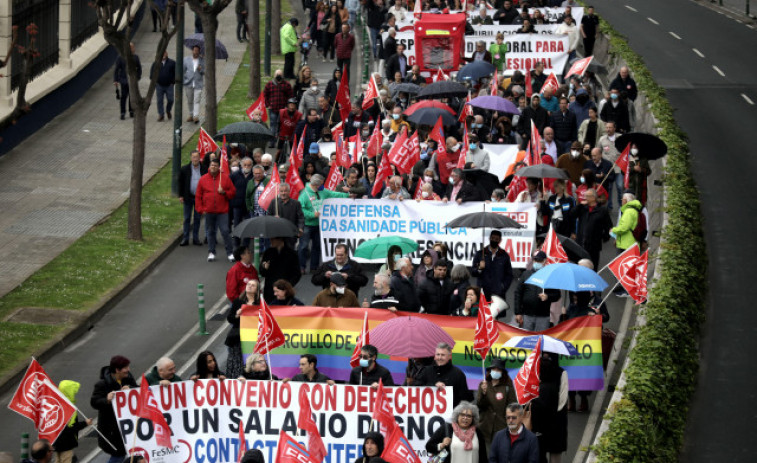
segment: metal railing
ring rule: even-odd
[[[70,51],[73,51],[83,44],[88,39],[98,33],[98,25],[96,11],[91,5],[91,0],[71,0],[71,40]]]
[[[33,60],[30,80],[57,64],[59,59],[59,0],[13,0],[12,19],[12,25],[18,27],[18,45],[25,47],[29,46],[31,38],[27,32],[27,26],[33,23],[38,27],[34,47],[40,55]],[[11,89],[16,89],[19,84],[23,67],[23,57],[18,53],[14,53],[12,62],[11,79]]]

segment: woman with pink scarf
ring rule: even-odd
[[[476,426],[479,422],[479,412],[477,406],[470,402],[462,401],[453,410],[451,423],[446,423],[437,429],[426,444],[426,450],[431,455],[438,456],[438,463],[487,463],[487,452],[484,435]]]

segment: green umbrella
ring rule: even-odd
[[[389,248],[396,245],[400,247],[403,255],[413,252],[418,250],[419,246],[417,242],[407,238],[396,236],[384,236],[362,242],[355,250],[354,255],[356,257],[368,259],[381,259],[386,258]]]

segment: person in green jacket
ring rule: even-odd
[[[296,28],[299,23],[297,18],[291,18],[288,22],[283,25],[280,30],[281,49],[285,59],[284,70],[284,79],[297,79],[294,73],[295,57],[295,53],[297,52],[299,44],[299,39],[297,35]]]
[[[304,218],[304,231],[300,239],[298,250],[301,272],[306,274],[307,257],[309,241],[313,243],[310,252],[311,261],[310,270],[314,272],[320,266],[320,237],[319,220],[321,205],[324,199],[333,198],[345,198],[350,197],[348,193],[325,190],[319,190],[325,180],[323,176],[319,174],[314,174],[305,188],[299,195],[298,201],[300,202]]]
[[[633,193],[626,193],[622,195],[621,216],[616,227],[611,229],[610,234],[615,240],[618,254],[623,252],[637,243],[636,238],[632,234],[638,223],[638,218],[643,206],[635,197]],[[624,288],[620,284],[613,294],[619,297],[627,297],[628,295]]]
[[[172,383],[183,381],[176,372],[175,364],[169,357],[161,357],[151,371],[145,375],[145,379],[150,386],[159,385],[166,387]]]
[[[504,36],[502,32],[498,32],[496,36],[496,43],[492,43],[489,48],[489,51],[492,57],[492,63],[496,68],[499,72],[504,72],[504,66],[507,49],[507,44],[504,43]]]
[[[89,418],[83,420],[79,419],[76,410],[53,444],[57,463],[72,463],[74,460],[74,450],[78,445],[78,435],[81,430],[92,424],[93,420]],[[72,403],[76,403],[76,396],[80,388],[80,383],[69,380],[62,380],[59,384],[59,389],[64,396]]]

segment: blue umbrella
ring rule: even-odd
[[[189,36],[184,39],[184,43],[185,47],[191,49],[195,46],[199,46],[202,54],[204,54],[205,49],[204,34],[202,33],[196,33]],[[216,39],[215,55],[216,59],[228,59],[228,53],[226,47],[219,41],[221,40]]]
[[[490,95],[475,97],[470,102],[466,103],[474,107],[475,107],[513,114],[520,114],[520,110],[510,101],[502,97]]]
[[[546,289],[557,289],[577,292],[584,291],[603,291],[608,285],[595,271],[579,265],[571,263],[555,263],[547,266],[539,270],[529,277],[525,282]]]
[[[547,352],[551,352],[568,356],[575,356],[579,355],[578,350],[569,342],[546,335],[530,335],[528,336],[515,336],[509,339],[504,345],[504,347],[525,349],[530,350],[534,349],[539,339],[542,338],[542,351]]]
[[[460,82],[471,81],[475,82],[484,77],[491,76],[495,71],[495,66],[489,62],[483,61],[475,61],[465,65],[465,66],[460,69],[456,76],[456,80]]]

